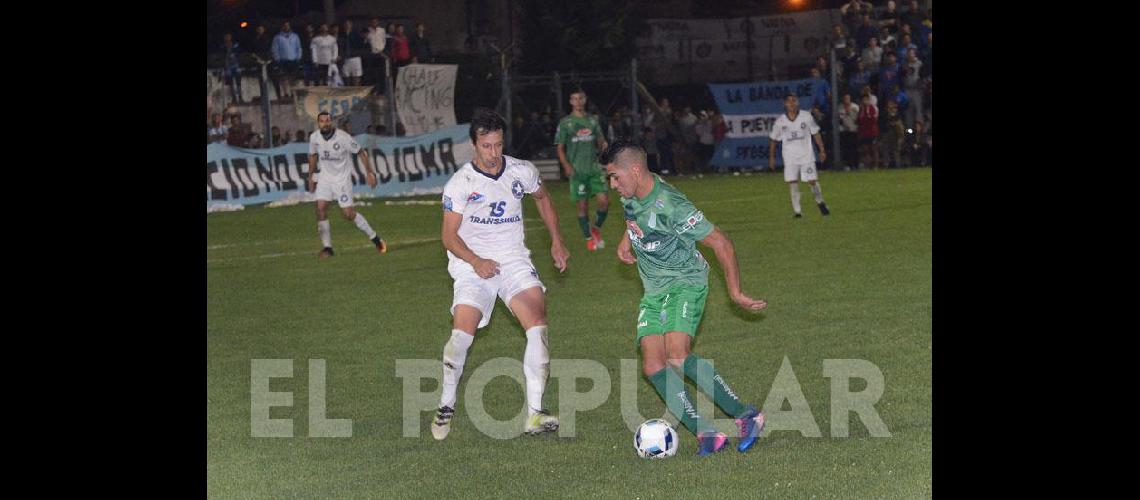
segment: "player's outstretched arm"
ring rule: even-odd
[[[727,286],[731,299],[744,309],[756,311],[764,309],[767,305],[766,301],[752,298],[744,294],[741,290],[738,265],[732,241],[723,233],[719,229],[714,227],[711,233],[702,240],[702,244],[714,249],[717,259],[724,271]]]
[[[499,263],[493,260],[481,258],[470,249],[458,234],[458,230],[462,221],[462,214],[445,209],[442,223],[441,238],[444,246],[447,250],[472,266],[479,277],[487,279],[499,274],[500,270]]]
[[[552,242],[551,253],[556,268],[561,272],[565,271],[570,254],[564,244],[559,231],[557,215],[552,200],[544,186],[540,185],[538,189],[532,194],[541,217],[550,233]]]

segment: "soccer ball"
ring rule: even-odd
[[[656,459],[662,459],[674,456],[677,452],[679,444],[677,433],[667,421],[660,419],[651,419],[641,424],[634,435],[634,444],[636,452],[641,458]]]

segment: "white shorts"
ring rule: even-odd
[[[785,163],[784,168],[784,178],[786,182],[794,182],[798,180],[807,181],[814,181],[818,179],[815,162],[802,164],[789,164]]]
[[[330,201],[336,201],[341,208],[353,207],[353,196],[351,180],[347,180],[343,182],[322,182],[318,175],[314,196],[315,200]]]
[[[479,278],[470,264],[458,260],[449,262],[448,271],[454,280],[453,291],[453,303],[450,310],[453,316],[458,305],[462,304],[476,308],[483,314],[477,328],[483,328],[489,323],[497,295],[509,307],[514,296],[528,288],[539,287],[544,293],[546,289],[538,277],[537,272],[529,258],[518,258],[506,262],[500,261],[500,274],[488,279]]]
[[[361,57],[353,57],[345,60],[343,67],[342,76],[347,77],[358,77],[362,76],[362,72]]]

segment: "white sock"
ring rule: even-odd
[[[328,220],[324,220],[322,221],[318,221],[318,231],[321,242],[324,248],[331,248],[331,233],[330,224]]]
[[[797,182],[788,183],[789,185],[792,205],[795,213],[801,213],[801,194]]]
[[[371,240],[377,236],[375,232],[370,226],[362,214],[356,213],[355,217],[353,221],[357,228],[366,234],[367,237]]]
[[[813,194],[814,194],[814,198],[817,204],[820,204],[824,202],[820,186],[818,182],[810,186]]]
[[[542,408],[542,400],[549,371],[549,357],[547,331],[547,325],[539,325],[526,330],[527,343],[523,360],[523,369],[526,382],[526,396],[528,408],[528,414],[532,415]]]
[[[447,406],[455,408],[457,387],[462,374],[468,349],[474,340],[474,336],[453,328],[451,337],[444,347],[443,356],[443,369],[444,373],[440,406]]]

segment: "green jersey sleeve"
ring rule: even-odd
[[[673,230],[681,240],[688,242],[696,242],[702,240],[712,232],[714,225],[709,221],[705,219],[703,212],[699,210],[685,197],[678,195],[672,201],[673,207],[671,220]]]

